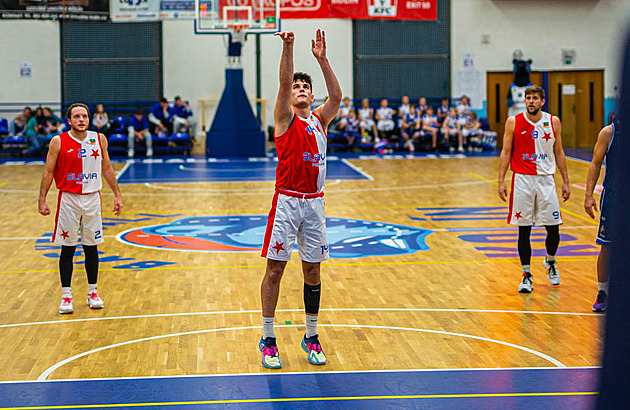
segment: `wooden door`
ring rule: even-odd
[[[569,148],[589,148],[594,146],[599,131],[604,124],[603,70],[592,70],[588,71],[558,71],[549,73],[548,92],[548,111],[552,114],[558,116],[562,123],[562,134],[563,146]]]
[[[510,86],[513,81],[514,75],[512,71],[504,72],[487,72],[487,112],[490,128],[498,133],[497,145],[498,149],[502,146],[504,129],[508,114],[507,99]],[[530,72],[530,80],[533,84],[542,85],[542,72]]]

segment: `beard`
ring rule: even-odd
[[[530,115],[535,116],[538,114],[541,109],[540,107],[536,108],[536,107],[533,108],[527,107],[527,111]]]

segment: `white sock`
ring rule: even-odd
[[[555,262],[555,255],[551,255],[547,254],[546,259],[547,262]]]
[[[88,284],[88,294],[90,294],[94,292],[96,292],[97,284]]]
[[[608,281],[604,282],[599,282],[598,280],[598,292],[600,291],[604,291],[607,295],[608,291]]]
[[[317,334],[317,328],[318,316],[316,315],[312,315],[306,314],[306,338],[309,338]]]
[[[263,339],[265,339],[269,337],[276,338],[276,336],[274,330],[274,317],[263,317]]]
[[[522,265],[523,272],[527,274],[531,274],[530,267],[530,265]]]
[[[62,287],[62,297],[72,297],[71,288],[72,287]]]

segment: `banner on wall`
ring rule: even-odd
[[[364,19],[381,19],[404,20],[437,20],[437,0],[333,0],[329,0],[329,18]]]
[[[51,0],[0,0],[0,19],[42,19],[51,20],[64,19],[94,21],[106,21],[109,17],[109,0],[65,0],[61,1]]]
[[[193,20],[195,16],[195,0],[161,0],[160,5],[160,18],[163,20],[174,20],[178,19],[185,20]]]
[[[160,0],[110,0],[110,17],[113,22],[135,22],[160,21]]]

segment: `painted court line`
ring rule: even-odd
[[[338,312],[354,311],[377,312],[439,312],[462,313],[496,313],[544,315],[575,316],[580,316],[603,317],[604,313],[581,312],[535,311],[511,310],[459,309],[421,308],[323,308],[319,311]],[[233,310],[229,311],[215,311],[193,312],[169,313],[104,317],[73,319],[64,319],[48,321],[27,322],[8,324],[1,324],[0,328],[6,328],[39,325],[60,324],[69,324],[83,322],[136,319],[167,317],[200,316],[211,315],[246,314],[261,314],[262,310]],[[277,309],[276,312],[303,312],[303,309]]]
[[[493,343],[517,349],[537,356],[559,367],[566,367],[563,363],[552,357],[541,352],[519,345],[491,338],[460,333],[428,329],[402,327],[392,326],[345,324],[320,324],[319,327],[376,329],[406,331],[453,336]],[[95,353],[119,347],[142,342],[175,337],[197,334],[226,332],[240,330],[260,330],[260,326],[243,326],[241,327],[225,328],[207,329],[169,334],[136,339],[104,346],[94,349],[72,356],[53,365],[40,374],[37,379],[39,381],[45,381],[57,369],[75,360],[89,355]],[[277,328],[288,328],[303,327],[302,324],[276,325]]]
[[[133,403],[97,404],[24,407],[6,407],[0,408],[0,410],[41,410],[64,409],[97,408],[151,407],[160,406],[176,406],[210,404],[225,404],[270,403],[337,401],[383,400],[443,399],[472,398],[496,398],[519,397],[559,397],[586,396],[597,395],[598,392],[532,392],[528,393],[480,393],[458,394],[439,394],[384,396],[348,396],[326,397],[306,397],[284,398],[254,399],[212,400],[204,401],[157,402]]]
[[[344,158],[340,161],[351,168],[368,179],[368,180],[372,181],[375,179],[372,177],[360,168],[356,166],[346,159]]]

